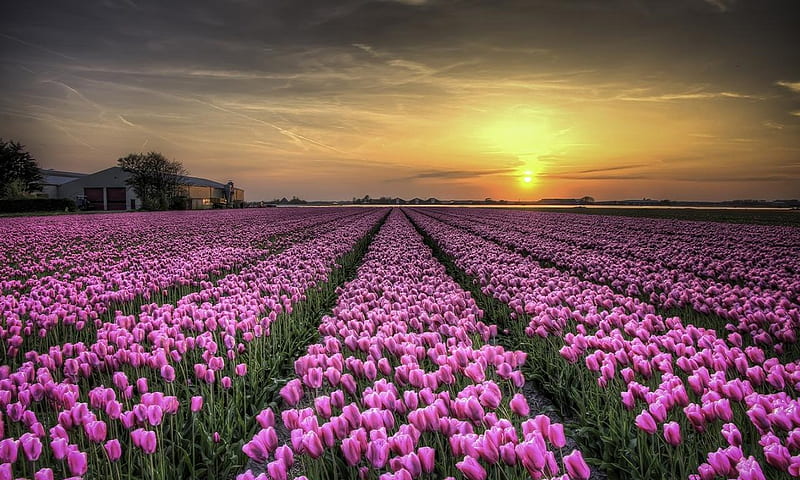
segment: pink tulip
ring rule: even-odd
[[[456,463],[456,468],[463,473],[468,480],[485,480],[487,477],[487,471],[482,467],[478,461],[466,455],[462,461]]]
[[[257,421],[262,428],[274,427],[275,423],[275,417],[272,409],[268,408],[261,411],[256,417]]]
[[[540,434],[535,433],[532,437],[538,436],[538,441],[531,440],[520,443],[516,445],[515,450],[516,457],[531,475],[537,474],[544,468],[546,461],[544,454],[546,450],[543,445],[543,439]]]
[[[201,410],[203,406],[203,402],[204,400],[202,396],[193,396],[191,399],[190,408],[191,412],[197,412]]]
[[[566,444],[566,439],[563,425],[559,423],[554,423],[556,424],[551,424],[548,428],[548,438],[551,444],[557,448],[563,448]]]
[[[48,468],[43,468],[39,470],[34,474],[34,480],[54,480],[54,475],[52,469]]]
[[[427,473],[433,472],[435,465],[435,450],[430,447],[422,447],[418,449],[417,454],[419,458],[421,466],[422,472]]]
[[[294,453],[290,447],[286,445],[282,445],[277,447],[274,454],[276,460],[279,459],[283,461],[287,468],[290,468],[294,463]]]
[[[737,447],[742,445],[742,435],[733,423],[727,423],[722,426],[722,435],[731,447]]]
[[[322,455],[323,451],[323,446],[320,438],[315,432],[311,431],[303,434],[302,439],[302,444],[306,452],[314,459],[318,458]]]
[[[52,451],[55,459],[59,460],[63,460],[67,456],[69,443],[67,439],[59,437],[51,440],[50,445]]]
[[[157,441],[155,432],[142,429],[143,428],[138,428],[130,433],[131,438],[134,445],[142,449],[145,453],[150,454],[155,453],[157,446]]]
[[[146,410],[146,415],[148,423],[152,426],[157,426],[161,424],[163,417],[164,412],[162,408],[158,405],[149,405]]]
[[[354,466],[360,461],[362,453],[361,449],[361,445],[359,441],[354,438],[348,437],[343,440],[341,445],[341,449],[345,459],[346,463],[350,466]]]
[[[148,382],[147,378],[143,377],[142,377],[138,379],[136,383],[137,389],[140,394],[149,392],[148,391]]]
[[[767,480],[758,462],[752,456],[742,460],[735,466],[741,480]]]
[[[519,416],[523,417],[527,417],[530,413],[530,409],[527,401],[522,394],[516,393],[512,398],[510,402],[510,407],[513,412]]]
[[[96,420],[98,421],[93,421],[86,424],[84,426],[87,436],[91,442],[96,443],[100,443],[104,442],[107,434],[107,427],[105,422],[101,420]]]
[[[591,472],[580,451],[574,449],[573,452],[563,458],[564,465],[570,478],[577,480],[586,480],[590,477]]]
[[[117,461],[121,456],[121,445],[117,439],[111,439],[104,444],[104,448],[110,461]]]
[[[267,464],[267,471],[271,479],[276,480],[287,480],[287,467],[281,459],[279,459],[274,461]]]
[[[0,462],[9,463],[13,463],[17,461],[19,442],[12,438],[7,438],[0,441]]]
[[[636,417],[635,422],[638,428],[650,434],[656,433],[657,426],[655,421],[648,411],[644,410]]]
[[[173,382],[176,378],[176,374],[174,368],[170,365],[165,365],[161,367],[160,372],[161,376],[165,381],[169,382]]]
[[[32,434],[27,433],[20,436],[19,443],[21,444],[25,458],[29,461],[35,461],[39,459],[42,451],[42,443],[39,438]]]
[[[511,466],[516,465],[517,459],[514,444],[510,443],[502,445],[499,448],[500,457],[505,464]]]
[[[665,440],[672,446],[678,446],[682,441],[679,424],[673,421],[663,425],[663,431]]]
[[[87,454],[83,452],[76,450],[71,450],[67,455],[67,461],[69,469],[72,475],[80,476],[86,473],[88,467],[87,458]]]
[[[388,460],[389,454],[389,450],[388,443],[382,439],[377,439],[368,443],[365,456],[369,462],[375,469],[379,469],[383,468]]]
[[[787,471],[791,461],[791,454],[789,450],[779,443],[775,443],[765,446],[763,450],[765,458],[769,464],[778,469],[783,471]]]
[[[284,401],[291,406],[295,405],[299,402],[302,397],[303,392],[301,383],[299,379],[294,379],[289,382],[280,390],[280,394]]]

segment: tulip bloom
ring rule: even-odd
[[[425,473],[431,473],[435,466],[435,450],[430,447],[422,447],[418,449],[417,454],[419,458],[422,470]]]
[[[190,408],[191,412],[197,412],[201,410],[203,405],[204,400],[202,396],[193,396],[191,399]]]
[[[18,453],[19,442],[12,438],[7,438],[0,441],[0,462],[8,463],[12,463],[16,462]]]
[[[79,476],[85,474],[88,468],[87,458],[87,454],[85,452],[81,452],[77,450],[71,450],[67,455],[67,461],[68,467],[72,475]]]
[[[150,454],[155,453],[157,446],[157,440],[155,432],[142,429],[143,428],[138,428],[130,433],[133,444],[142,449],[145,453]]]
[[[170,365],[165,365],[161,367],[160,372],[163,379],[168,382],[172,382],[176,379],[176,374],[174,368]]]
[[[39,459],[42,451],[42,444],[39,438],[32,434],[27,433],[20,436],[19,443],[21,444],[25,458],[29,461],[35,461]]]
[[[376,469],[380,469],[384,467],[388,460],[389,454],[389,447],[387,441],[383,439],[377,439],[368,443],[365,456],[372,466]]]
[[[319,458],[322,454],[324,450],[320,437],[313,431],[309,431],[302,435],[302,443],[303,447],[308,454],[314,459]]]
[[[468,480],[485,480],[487,477],[487,473],[477,460],[469,456],[465,456],[462,461],[456,463],[456,468],[463,473]]]
[[[39,470],[34,474],[34,480],[52,480],[54,479],[54,475],[52,469],[48,468],[43,468]]]
[[[271,479],[276,480],[287,480],[287,467],[284,462],[280,459],[274,461],[267,464],[267,471]]]
[[[275,417],[272,409],[268,408],[261,411],[256,417],[257,422],[258,422],[262,429],[266,429],[266,428],[275,426]]]
[[[104,444],[104,448],[107,454],[110,461],[117,461],[121,456],[121,445],[117,439],[113,439],[108,441]]]
[[[637,427],[649,434],[653,434],[657,430],[657,426],[655,421],[648,411],[644,410],[636,418],[635,422]]]
[[[559,423],[554,423],[556,424],[551,424],[548,428],[548,438],[551,444],[557,448],[563,448],[566,444],[566,439],[563,425]]]
[[[530,412],[530,408],[525,398],[522,394],[516,393],[512,398],[510,402],[510,407],[512,411],[516,414],[521,417],[527,417]]]
[[[564,465],[570,478],[577,480],[586,480],[590,477],[591,472],[580,451],[574,449],[571,454],[567,455],[563,458]]]
[[[303,393],[303,389],[300,380],[295,379],[288,382],[285,386],[281,388],[280,393],[281,396],[286,403],[291,406],[295,406],[299,402],[302,397]]]
[[[107,427],[105,422],[101,420],[97,420],[88,423],[84,425],[84,428],[88,437],[91,442],[97,443],[101,443],[105,441],[107,433]]]
[[[362,454],[360,442],[357,439],[350,437],[343,439],[341,446],[341,449],[347,464],[350,466],[354,466],[359,463]]]
[[[663,432],[665,440],[672,446],[679,446],[682,440],[679,423],[673,421],[663,425]]]

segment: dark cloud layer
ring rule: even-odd
[[[355,0],[197,1],[91,0],[72,2],[34,0],[9,4],[0,20],[0,136],[19,138],[48,166],[81,170],[100,169],[128,151],[156,148],[184,161],[194,174],[242,177],[252,199],[295,194],[315,198],[344,198],[364,194],[516,197],[591,194],[599,198],[651,195],[654,181],[665,183],[658,190],[674,198],[800,196],[800,52],[796,25],[800,25],[800,6],[792,0],[619,0],[604,2],[585,0]],[[517,175],[536,175],[535,189],[526,191],[512,179]],[[748,187],[731,189],[729,184],[750,179]],[[697,180],[718,186],[698,192]]]

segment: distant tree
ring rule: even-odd
[[[12,140],[7,142],[0,138],[0,198],[11,198],[20,197],[41,190],[40,183],[43,179],[36,161],[29,152],[25,151],[23,145]]]
[[[144,209],[151,210],[166,210],[171,204],[173,197],[179,196],[186,172],[181,162],[168,159],[158,152],[151,152],[147,153],[133,153],[117,160],[124,171],[131,173],[131,177],[127,180],[127,184],[132,187],[141,201]]]
[[[595,199],[593,197],[589,196],[583,196],[585,197],[581,197],[578,201],[579,204],[593,204],[595,203]]]

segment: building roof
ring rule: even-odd
[[[184,176],[181,185],[193,186],[210,187],[214,188],[225,189],[226,185],[222,183],[207,179],[198,177]],[[90,176],[112,171],[127,178],[130,174],[129,172],[125,172],[120,166],[114,166],[89,174],[84,174],[68,172],[58,172],[61,173],[67,173],[73,175],[70,177],[57,184],[62,184],[83,177]],[[51,171],[43,170],[42,174],[46,176],[46,173]],[[43,183],[51,183],[47,181]]]
[[[60,185],[88,175],[84,173],[72,172],[49,169],[39,169],[43,179],[41,183],[45,185]]]
[[[216,188],[225,189],[226,185],[218,182],[207,179],[196,177],[184,176],[182,182],[180,182],[184,185],[193,186],[199,186],[212,187]]]

